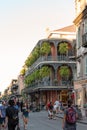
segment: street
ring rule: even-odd
[[[62,130],[62,126],[61,128],[62,124],[62,119],[58,118],[55,120],[51,119],[53,120],[49,120],[47,116],[47,112],[46,111],[43,111],[39,112],[30,112],[30,120],[28,126],[28,130]],[[79,123],[77,123],[77,130],[87,130],[87,125]],[[23,123],[21,119],[20,120],[20,126],[21,130],[25,130],[23,128]]]

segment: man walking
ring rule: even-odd
[[[73,107],[72,102],[73,104],[72,100],[68,100],[68,107],[65,109],[64,114],[62,126],[63,130],[76,130],[76,125],[77,117],[78,117],[76,109]]]
[[[8,126],[8,130],[15,130],[15,129],[18,124],[18,110],[14,107],[15,103],[13,99],[10,99],[9,101],[9,105],[6,110],[6,121],[5,126],[9,125]]]

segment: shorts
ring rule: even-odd
[[[29,118],[29,114],[23,114],[23,117],[28,118]]]
[[[0,118],[0,124],[6,123],[5,122],[5,118]]]

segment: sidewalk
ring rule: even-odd
[[[76,121],[79,123],[86,124],[87,126],[87,117],[79,120]],[[63,115],[63,113],[55,115],[59,118],[63,118],[64,113]]]

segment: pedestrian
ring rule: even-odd
[[[2,101],[2,105],[0,107],[0,130],[3,128],[4,130],[5,124],[6,112],[6,102],[4,101]]]
[[[75,107],[73,107],[72,103],[73,105],[73,101],[69,99],[68,102],[68,106],[64,111],[64,115],[62,125],[63,130],[76,130],[76,123],[78,115],[76,110]]]
[[[20,109],[19,102],[16,96],[9,97],[11,98],[9,99],[14,100],[14,107],[18,112],[18,119],[17,130],[20,130],[19,121],[19,113]]]
[[[14,98],[13,99],[15,104],[14,105],[15,109],[16,108],[18,112],[18,119],[17,130],[20,130],[19,121],[19,113],[20,109],[19,106],[20,108],[19,104],[19,100],[18,102],[16,97]]]
[[[47,104],[48,114],[48,118],[51,119],[53,118],[53,105],[51,101]]]
[[[58,114],[59,110],[60,103],[56,97],[56,100],[54,104],[56,105],[56,114]]]
[[[7,108],[6,109],[6,117],[5,128],[7,125],[8,129],[9,130],[15,130],[15,129],[17,125],[19,120],[18,115],[18,110],[14,107],[15,103],[13,99],[10,99],[9,102],[9,104]]]
[[[29,112],[30,112],[29,108],[28,103],[24,102],[26,103],[23,103],[22,111],[22,115],[23,119],[24,129],[27,130],[29,119]]]
[[[59,106],[59,111],[61,114],[64,110],[63,104],[62,101],[59,101],[60,105]]]
[[[53,109],[53,119],[56,119],[56,104],[54,102]]]

